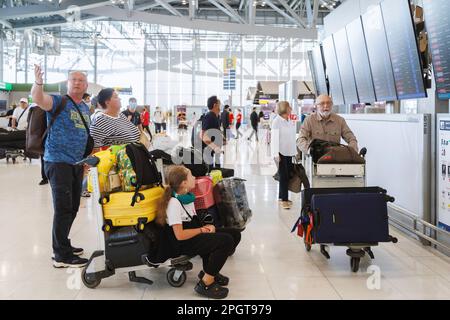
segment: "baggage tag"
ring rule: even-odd
[[[121,183],[120,175],[114,172],[109,174],[109,191],[112,192],[121,191],[122,188]]]

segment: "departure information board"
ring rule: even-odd
[[[316,46],[312,51],[308,51],[308,55],[310,63],[310,66],[313,77],[315,87],[316,91],[316,95],[328,94],[328,89],[327,85],[324,65],[321,46]]]
[[[398,100],[424,98],[427,96],[424,82],[422,65],[420,59],[413,20],[410,7],[409,0],[389,0],[381,3],[381,5],[388,44],[392,64]]]
[[[346,28],[349,46],[354,72],[359,100],[360,103],[372,103],[376,101],[372,75],[370,67],[364,33],[360,17],[349,24]]]
[[[336,57],[335,49],[333,39],[332,37],[327,37],[323,42],[323,50],[326,66],[326,72],[328,76],[330,87],[331,94],[335,105],[341,105],[345,104],[343,95],[341,79],[340,78],[339,69]]]
[[[346,104],[355,104],[359,103],[353,68],[352,63],[346,31],[345,29],[341,29],[341,30],[334,34],[333,35],[334,42],[335,46],[336,56],[338,63],[344,98]]]
[[[432,57],[438,98],[445,100],[450,99],[450,21],[449,17],[450,9],[450,0],[424,0],[424,11],[429,41],[429,45]]]
[[[395,83],[393,72],[386,36],[381,7],[378,5],[373,7],[362,16],[363,25],[364,29],[366,42],[375,91],[377,101],[392,101],[397,100],[397,97]]]

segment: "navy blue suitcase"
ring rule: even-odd
[[[387,198],[385,194],[379,193],[345,193],[340,194],[332,194],[312,195],[311,208],[314,215],[314,221],[313,238],[315,243],[326,244],[367,244],[382,242],[390,242],[387,207]]]

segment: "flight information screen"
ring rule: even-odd
[[[436,81],[437,94],[439,98],[445,100],[450,99],[450,21],[449,17],[450,7],[450,0],[424,0],[424,11],[429,41],[429,45],[432,56],[434,72]]]
[[[359,103],[353,68],[352,63],[346,31],[345,29],[341,29],[341,30],[334,34],[333,35],[337,60],[339,69],[343,92],[345,103],[350,104],[355,104]]]
[[[329,81],[331,94],[335,105],[341,105],[345,104],[342,88],[342,85],[340,77],[338,64],[337,62],[334,44],[332,37],[327,37],[323,42],[323,51],[325,59],[326,69]]]
[[[316,94],[319,95],[324,94],[328,94],[328,89],[327,85],[324,65],[323,60],[321,47],[319,46],[313,49],[312,51],[308,51],[308,55],[311,69],[316,90]]]
[[[351,56],[359,99],[359,103],[372,103],[376,101],[372,75],[370,67],[364,33],[360,17],[352,22],[346,27],[348,43]]]
[[[396,89],[395,84],[392,66],[390,58],[381,8],[380,6],[374,6],[362,16],[363,25],[365,34],[366,42],[375,91],[377,101],[392,101],[397,99]]]
[[[426,92],[421,64],[412,16],[410,7],[409,0],[389,0],[381,3],[381,5],[388,44],[393,70],[398,99],[413,99],[427,97]]]

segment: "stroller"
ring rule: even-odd
[[[15,164],[17,158],[23,158],[25,162],[28,158],[31,163],[31,158],[27,156],[25,152],[26,142],[26,131],[22,130],[14,130],[10,131],[5,129],[0,129],[0,159],[6,158],[7,164],[11,160]]]
[[[180,287],[186,282],[186,271],[192,270],[193,266],[188,256],[181,256],[162,263],[153,263],[149,257],[149,253],[152,241],[148,234],[147,229],[140,226],[127,226],[104,229],[105,224],[102,206],[100,202],[102,198],[100,192],[100,186],[97,166],[100,161],[96,156],[91,156],[76,164],[81,165],[88,164],[91,168],[91,173],[94,199],[100,199],[99,201],[94,201],[94,210],[96,213],[98,230],[103,229],[104,232],[98,232],[98,244],[99,250],[95,251],[90,258],[87,264],[83,269],[81,275],[83,284],[87,287],[93,289],[100,284],[102,279],[109,277],[117,273],[128,273],[130,282],[144,283],[150,285],[154,283],[151,280],[143,277],[136,276],[136,271],[143,270],[150,268],[169,267],[167,274],[167,280],[170,285],[174,287]],[[158,160],[159,168],[162,168],[162,160]]]

